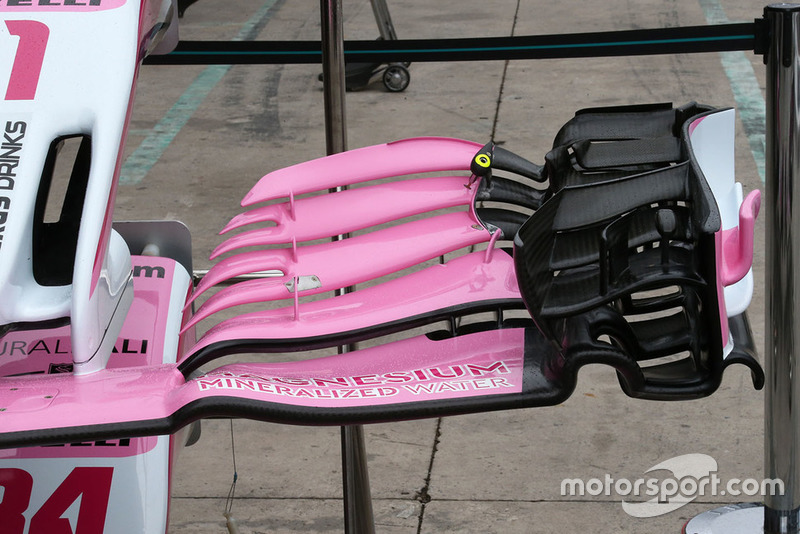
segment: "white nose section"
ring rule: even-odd
[[[130,254],[124,240],[111,229],[114,201],[123,145],[138,65],[144,54],[168,45],[177,35],[168,31],[175,9],[172,0],[106,0],[95,2],[31,2],[0,6],[0,86],[2,118],[0,125],[0,326],[28,328],[42,322],[70,323],[75,374],[89,373],[104,368],[133,297]],[[91,148],[76,158],[68,179],[65,207],[55,221],[45,221],[43,203],[48,200],[59,140],[80,136]]]

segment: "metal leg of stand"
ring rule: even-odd
[[[800,354],[800,333],[797,329],[800,318],[800,285],[795,279],[800,260],[800,189],[796,199],[794,193],[800,184],[800,140],[798,100],[800,96],[800,61],[798,41],[800,29],[800,5],[776,4],[768,7],[766,13],[773,34],[767,63],[766,202],[768,209],[766,251],[766,323],[767,327],[765,365],[767,380],[765,395],[765,477],[783,479],[785,490],[783,495],[765,496],[764,533],[797,534],[800,530],[799,516],[800,506],[800,409],[798,365]]]
[[[371,0],[372,7],[376,22],[378,26],[381,38],[384,40],[397,40],[397,35],[391,19],[386,0]]]
[[[321,0],[323,83],[327,155],[347,150],[345,98],[345,82],[342,4],[341,0]],[[362,426],[348,426],[341,429],[342,448],[343,494],[345,522],[345,533],[350,534],[374,534],[374,523],[371,500],[366,452]],[[348,351],[350,347],[341,347],[342,352]],[[347,236],[336,236],[334,240],[342,239]]]
[[[324,108],[327,152],[328,155],[345,151],[347,148],[345,97],[344,49],[342,7],[342,0],[320,0],[321,14],[322,60]]]
[[[764,505],[734,505],[707,512],[691,520],[684,529],[687,534],[745,533],[796,534],[800,532],[800,377],[799,359],[800,283],[795,283],[795,277],[800,264],[800,106],[800,4],[771,4],[764,11],[770,29],[770,44],[767,58],[766,133],[766,286],[765,423],[765,478],[783,480],[784,490],[781,495],[764,495]]]
[[[374,523],[367,464],[363,427],[359,425],[342,427],[341,432],[345,517],[345,532],[356,534],[375,534]]]

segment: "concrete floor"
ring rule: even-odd
[[[668,404],[633,400],[622,394],[611,368],[591,368],[583,372],[575,395],[556,407],[367,426],[366,435],[377,532],[395,533],[471,532],[522,533],[582,532],[675,533],[695,514],[731,501],[729,496],[701,497],[671,513],[652,518],[635,518],[625,513],[618,497],[564,497],[559,490],[563,478],[641,477],[654,465],[681,454],[703,453],[716,459],[720,478],[763,477],[763,395],[752,388],[748,371],[734,366],[715,395],[703,400]],[[347,95],[348,146],[352,148],[414,136],[451,136],[485,142],[492,137],[511,150],[540,163],[559,127],[578,109],[590,106],[692,101],[740,108],[736,142],[738,180],[749,190],[763,187],[744,124],[763,134],[757,111],[765,83],[761,58],[750,53],[709,54],[536,61],[412,64],[410,87],[403,93],[387,93],[380,84]],[[180,219],[193,231],[195,268],[207,268],[209,251],[220,241],[217,232],[237,212],[239,200],[264,173],[325,154],[321,82],[317,81],[318,65],[143,67],[115,218],[119,219]],[[343,530],[338,428],[291,427],[237,420],[233,423],[238,484],[232,510],[242,533],[339,532]],[[527,2],[515,0],[392,0],[389,5],[400,38],[524,35],[700,25],[723,20],[750,21],[762,14],[763,5],[741,0],[638,0]],[[201,442],[181,452],[174,480],[170,533],[224,533],[223,511],[233,472],[230,424],[226,419],[205,422]],[[318,39],[319,4],[311,0],[199,0],[180,22],[183,39]],[[378,34],[368,0],[344,1],[346,39],[372,39]],[[760,349],[763,345],[763,216],[755,255],[756,291],[750,314]]]

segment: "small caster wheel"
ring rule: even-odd
[[[410,74],[407,68],[398,64],[389,65],[384,71],[383,76],[383,83],[387,90],[391,92],[402,92],[407,88],[410,82]]]

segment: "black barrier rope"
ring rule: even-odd
[[[754,50],[758,53],[766,39],[763,21],[757,20],[753,23],[746,23],[590,33],[532,36],[446,39],[351,41],[345,41],[345,57],[348,62],[378,63],[401,62],[475,61],[488,60],[566,58],[645,55]],[[149,64],[312,64],[321,62],[321,45],[319,41],[181,41],[175,51],[166,55],[148,57],[145,62]]]

